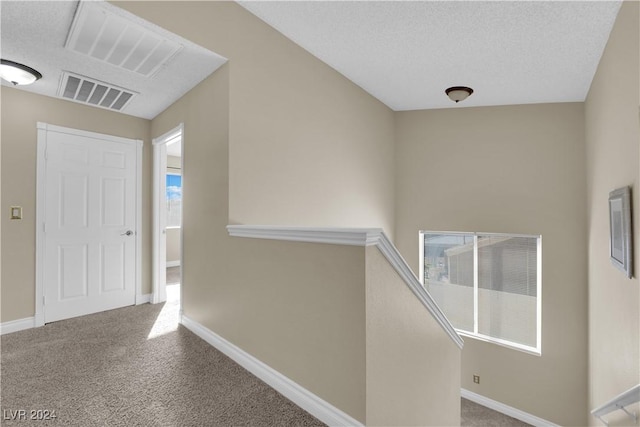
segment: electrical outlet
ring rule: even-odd
[[[480,384],[480,376],[478,375],[473,375],[473,382],[476,384]]]

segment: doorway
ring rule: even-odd
[[[36,252],[36,327],[55,321],[136,304],[140,299],[140,239],[138,231],[141,220],[141,195],[142,141],[38,123],[37,153]]]
[[[153,209],[154,213],[153,248],[153,284],[152,303],[161,303],[169,300],[173,303],[179,302],[181,293],[183,264],[182,257],[182,181],[183,164],[182,159],[183,135],[183,125],[182,124],[153,140],[154,154],[154,195]]]

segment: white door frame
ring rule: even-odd
[[[180,123],[177,127],[152,140],[153,148],[153,245],[152,266],[153,270],[152,279],[153,284],[152,288],[151,302],[155,304],[166,301],[166,208],[165,204],[166,196],[162,191],[166,179],[167,159],[166,147],[168,142],[180,135],[182,136],[181,145],[184,141],[183,123]],[[180,258],[181,267],[183,265],[182,258],[182,245],[183,233],[181,229],[180,238],[181,251]],[[183,166],[183,160],[184,156],[181,156],[181,170]],[[182,284],[182,267],[180,284]]]
[[[135,245],[135,301],[136,305],[148,302],[148,297],[141,295],[141,261],[142,249],[141,245],[142,203],[142,153],[143,141],[53,125],[37,121],[37,159],[36,198],[36,278],[35,301],[35,327],[44,326],[44,264],[45,236],[44,231],[45,227],[46,165],[46,153],[47,131],[51,131],[121,143],[136,144],[136,191],[135,198],[136,202]]]

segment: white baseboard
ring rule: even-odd
[[[137,296],[135,305],[139,305],[152,302],[151,301],[151,298],[152,294],[143,294]]]
[[[37,327],[44,325],[44,318],[41,314],[34,317],[30,317],[6,322],[0,324],[0,335],[4,335],[7,334]],[[151,301],[151,294],[144,294],[136,296],[136,305],[148,303]]]
[[[35,326],[35,317],[30,317],[11,321],[5,322],[0,324],[0,335],[3,335],[24,330],[34,328]]]
[[[176,267],[181,265],[181,261],[179,260],[175,260],[177,261],[166,261],[166,266],[167,268],[172,267]]]
[[[514,418],[537,427],[560,427],[556,424],[525,412],[502,403],[483,396],[465,389],[461,389],[461,397]]]
[[[181,318],[181,324],[240,365],[269,385],[297,405],[329,426],[360,426],[364,425],[342,411],[312,393],[285,376],[195,321],[184,315]]]

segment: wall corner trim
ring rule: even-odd
[[[373,228],[326,228],[279,226],[259,225],[228,225],[227,229],[230,236],[235,237],[257,238],[264,239],[292,241],[301,242],[359,246],[370,246],[376,244],[382,231],[381,229]]]
[[[3,335],[24,330],[31,329],[35,327],[35,317],[29,317],[25,318],[6,322],[0,323],[0,335]]]
[[[208,343],[226,355],[297,405],[329,426],[362,426],[363,424],[309,391],[293,381],[202,325],[183,314],[180,319],[181,324]]]
[[[494,400],[481,395],[462,388],[461,391],[461,397],[514,418],[536,427],[558,427],[560,426],[549,421]]]
[[[135,305],[139,305],[152,302],[151,301],[151,298],[152,294],[148,293],[150,294],[137,294],[136,298],[136,302]]]
[[[461,350],[464,344],[463,340],[408,265],[397,249],[382,230],[378,228],[326,228],[256,225],[227,225],[229,236],[238,237],[291,241],[299,242],[362,246],[377,246],[380,251],[390,263],[405,283],[449,336]]]

